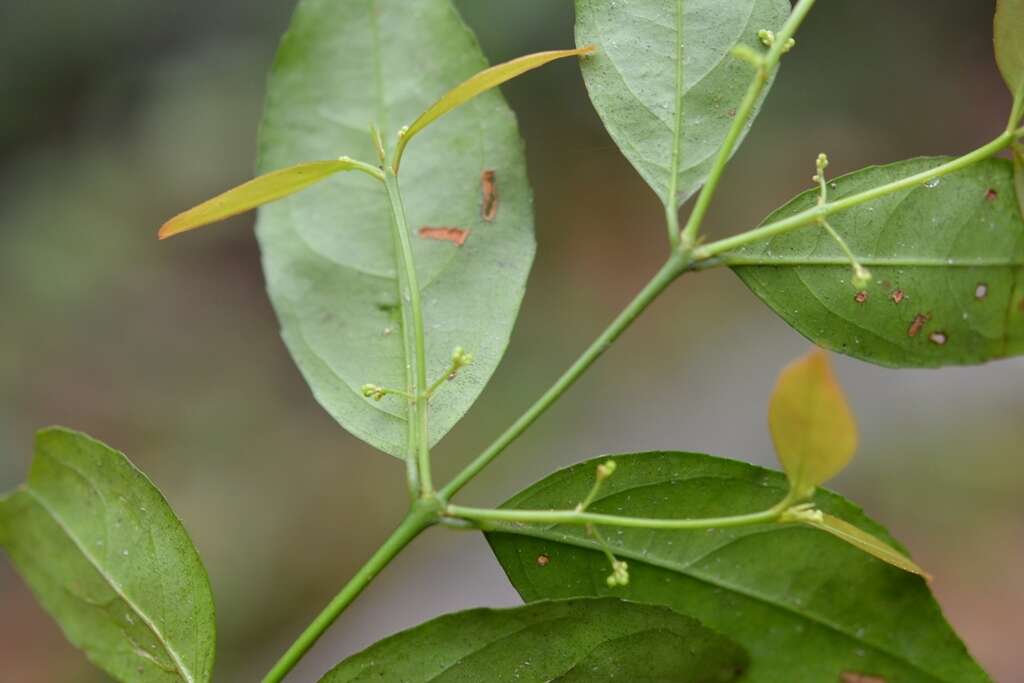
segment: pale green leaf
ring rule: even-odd
[[[764,53],[757,36],[759,29],[779,30],[790,12],[789,0],[576,0],[576,45],[596,44],[597,52],[581,63],[584,79],[592,101],[610,135],[635,168],[666,204],[671,203],[670,180],[677,177],[677,204],[683,204],[704,182],[755,72],[751,65],[729,54],[739,44]]]
[[[1024,91],[1024,0],[997,0],[994,24],[994,39],[996,59],[1002,74],[1010,90],[1015,96]]]
[[[35,455],[27,484],[0,502],[0,542],[42,605],[58,623],[71,643],[84,651],[91,661],[119,680],[134,683],[202,682],[211,680],[215,640],[214,608],[207,575],[184,528],[156,487],[121,454],[84,435],[63,429],[48,429],[38,434]]]
[[[911,573],[917,574],[930,581],[931,577],[915,563],[902,553],[876,537],[847,522],[832,515],[824,514],[820,520],[810,520],[805,523],[828,532],[847,543],[887,563]]]
[[[881,365],[897,367],[928,367],[978,363],[1024,353],[1024,226],[1015,196],[1012,163],[1002,159],[990,159],[912,190],[901,191],[830,216],[828,220],[874,277],[861,291],[852,286],[849,261],[834,240],[821,227],[808,226],[726,255],[724,259],[750,288],[801,334],[820,346]],[[947,158],[924,158],[864,169],[832,182],[829,197],[836,200],[939,166]],[[811,189],[769,216],[764,223],[779,221],[816,205],[818,192]]]
[[[727,683],[738,679],[747,665],[747,655],[736,644],[705,628],[696,621],[665,608],[607,598],[541,602],[511,609],[476,609],[443,616],[379,642],[344,661],[322,679],[323,683],[387,682],[416,683],[534,683],[621,680],[633,683]]]
[[[547,51],[524,56],[493,66],[474,75],[451,90],[432,105],[402,132],[397,154],[399,160],[405,146],[415,135],[442,116],[482,93],[492,89],[509,80],[558,59],[575,56],[590,54],[594,51],[593,45],[575,49]],[[395,164],[396,170],[399,166],[397,158]]]
[[[429,442],[437,442],[470,407],[496,368],[506,348],[523,294],[534,251],[532,204],[522,145],[514,115],[496,89],[466,102],[422,132],[403,158],[401,177],[418,279],[422,289],[428,382],[442,376],[459,346],[476,359],[430,399]],[[261,208],[257,231],[269,290],[287,345],[320,403],[350,432],[390,454],[402,457],[406,448],[407,404],[399,395],[369,401],[360,390],[366,384],[404,390],[406,359],[403,349],[399,290],[389,210],[382,187],[356,175],[343,173],[295,197]],[[476,41],[448,0],[353,2],[301,1],[273,66],[262,128],[260,170],[266,172],[304,159],[344,152],[356,158],[377,158],[367,127],[376,122],[389,142],[401,125],[414,119],[455,86],[488,67]],[[419,232],[424,227],[464,229],[462,246],[430,237],[446,232]]]
[[[746,648],[752,661],[743,683],[836,682],[847,672],[869,673],[898,683],[991,683],[946,622],[924,579],[890,565],[825,532],[802,524],[768,525],[693,531],[659,531],[605,527],[601,534],[614,554],[629,564],[629,584],[623,587],[608,588],[609,562],[599,543],[582,526],[508,525],[487,537],[512,583],[526,601],[587,596],[613,596],[650,604],[662,604],[694,618]],[[770,508],[787,495],[785,475],[742,463],[691,453],[646,453],[613,456],[617,467],[587,511],[640,517],[700,518],[758,512]],[[516,496],[503,507],[523,509],[571,509],[586,497],[593,485],[595,468],[606,456],[555,473]],[[818,508],[901,551],[900,546],[853,504],[821,488],[812,500]]]
[[[846,467],[856,451],[857,443],[857,430],[855,420],[825,352],[815,349],[788,366],[781,372],[769,403],[769,424],[777,455],[794,491],[801,498],[809,496],[815,488],[832,478]]]
[[[355,164],[351,159],[342,158],[335,160],[317,161],[303,163],[263,175],[236,187],[179,214],[165,223],[158,232],[159,239],[164,239],[183,232],[217,222],[291,195],[319,182],[333,174],[355,168]]]

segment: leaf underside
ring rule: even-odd
[[[795,681],[836,681],[845,672],[870,674],[901,683],[968,683],[989,681],[944,619],[924,580],[880,561],[825,532],[798,525],[766,526],[684,532],[605,528],[602,533],[615,555],[629,563],[630,582],[627,587],[608,588],[604,580],[609,572],[608,559],[584,528],[568,526],[519,526],[488,534],[489,543],[514,586],[526,601],[608,595],[644,603],[663,604],[738,642],[752,657],[744,683],[791,683]],[[606,481],[591,511],[633,516],[698,518],[767,510],[785,496],[787,485],[784,475],[735,461],[688,453],[645,453],[616,456],[616,473]],[[555,473],[508,501],[506,508],[570,509],[583,499],[593,484],[594,468],[602,458]],[[840,496],[819,489],[814,502],[823,510],[902,550],[881,527]]]
[[[45,609],[55,618],[70,641],[85,652],[91,661],[119,680],[135,682],[210,681],[214,658],[215,630],[213,601],[206,573],[184,528],[155,486],[121,454],[84,435],[61,429],[40,431],[28,483],[0,503],[0,542]]]
[[[364,681],[400,681],[404,683],[468,683],[491,682],[544,683],[551,681],[566,683],[619,680],[635,683],[726,683],[737,680],[747,665],[747,656],[740,647],[689,618],[662,607],[631,603],[611,598],[542,602],[510,609],[476,609],[443,616],[379,642],[337,666],[322,679],[323,683],[352,683]]]
[[[731,56],[729,51],[739,43],[764,52],[756,34],[762,29],[779,30],[791,10],[788,0],[635,0],[615,2],[604,0],[576,0],[576,41],[579,46],[595,44],[599,50],[582,62],[582,72],[591,100],[614,142],[665,204],[669,201],[669,183],[674,171],[678,178],[678,204],[682,204],[702,186],[753,76],[752,66]],[[677,87],[681,54],[682,58],[682,92]],[[678,29],[682,12],[682,41]]]
[[[727,261],[752,291],[801,334],[820,346],[881,365],[895,367],[929,367],[980,363],[1024,352],[1024,226],[1015,196],[1011,161],[991,159],[918,188],[896,193],[830,216],[830,222],[874,276],[872,282],[860,292],[851,285],[850,267],[837,244],[819,227],[802,228],[730,254]],[[924,158],[864,169],[836,180],[829,199],[838,199],[932,168],[949,159]],[[808,190],[768,217],[765,224],[777,221],[814,206],[818,192]]]
[[[497,91],[488,92],[463,105],[419,134],[404,157],[401,175],[418,278],[423,291],[428,380],[446,371],[454,347],[463,346],[476,360],[430,401],[429,441],[437,442],[469,408],[491,376],[505,350],[519,308],[534,253],[531,193],[527,182],[523,149],[513,114]],[[345,174],[260,211],[258,230],[268,288],[288,347],[321,405],[350,432],[385,452],[402,458],[406,443],[406,404],[398,395],[370,402],[360,392],[365,383],[404,390],[406,361],[402,344],[401,313],[388,206],[382,186],[359,174]],[[342,2],[303,0],[281,45],[270,80],[261,138],[261,173],[305,159],[344,155],[376,159],[368,128],[375,122],[388,140],[453,87],[487,66],[477,43],[448,0],[353,0]],[[494,170],[498,201],[493,221],[482,218],[482,175]],[[423,226],[469,230],[464,245],[420,236]]]

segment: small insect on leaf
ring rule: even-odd
[[[400,132],[400,137],[395,157],[394,168],[397,173],[404,148],[415,135],[439,118],[480,94],[489,90],[528,71],[538,68],[550,62],[567,57],[591,54],[596,50],[595,46],[589,45],[582,48],[539,52],[514,59],[494,66],[477,73],[448,92],[424,112],[411,124]]]
[[[481,209],[481,217],[488,222],[493,222],[497,215],[499,200],[498,195],[496,174],[494,170],[487,169],[483,171],[481,175],[481,192],[482,196]]]
[[[836,475],[849,463],[857,447],[857,431],[855,421],[842,390],[833,373],[827,354],[818,348],[783,369],[770,399],[769,424],[777,455],[789,480],[791,488],[800,500],[811,496],[815,488]]]
[[[436,227],[424,226],[419,229],[418,233],[422,238],[451,242],[457,246],[461,247],[468,238],[470,230],[454,227]]]
[[[165,239],[174,235],[229,218],[296,193],[336,173],[358,168],[372,174],[373,169],[347,158],[342,158],[335,160],[316,161],[299,164],[263,175],[227,191],[176,216],[165,223],[158,232],[159,239]]]
[[[932,577],[908,557],[872,535],[843,520],[828,514],[822,514],[820,521],[806,521],[805,523],[829,533],[857,548],[891,565],[911,573],[918,574],[930,582]]]

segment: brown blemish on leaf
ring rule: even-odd
[[[728,117],[731,118],[735,118],[737,111],[735,108],[731,108],[726,112]]]
[[[986,298],[988,291],[988,287],[986,283],[978,283],[976,287],[975,294],[976,300],[982,300]]]
[[[993,188],[989,188],[986,192],[985,197],[987,201],[992,202],[996,201],[998,198],[998,191]]]
[[[469,235],[470,230],[453,227],[433,227],[425,226],[420,228],[418,234],[424,238],[451,242],[460,247],[464,244]]]
[[[1018,305],[1018,310],[1024,313],[1024,298],[1022,298]]]
[[[937,331],[929,334],[929,341],[937,345],[941,346],[945,345],[948,339],[947,335],[941,331]]]
[[[904,292],[900,289],[896,289],[891,292],[889,297],[892,302],[896,304],[900,304],[903,300],[905,296]]]
[[[863,304],[867,301],[869,296],[867,291],[862,290],[856,293],[854,297],[855,302],[859,304]]]
[[[886,679],[882,677],[849,671],[840,673],[839,683],[887,683]]]
[[[496,217],[498,209],[499,201],[496,184],[496,174],[494,170],[483,170],[481,177],[482,200],[481,211],[482,219],[488,222],[493,222]]]
[[[544,567],[548,565],[550,561],[549,555],[542,554],[537,557],[536,562],[538,566]]]
[[[930,319],[929,315],[918,313],[913,320],[909,328],[907,333],[909,337],[916,337],[920,332],[924,326]]]

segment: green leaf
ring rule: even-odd
[[[512,609],[476,609],[443,616],[379,642],[364,651],[345,660],[322,679],[323,683],[346,683],[360,681],[400,681],[404,683],[510,682],[527,683],[621,680],[637,683],[725,683],[736,680],[747,666],[747,656],[739,646],[700,625],[697,621],[665,608],[606,598],[536,603]]]
[[[833,372],[827,355],[820,350],[815,350],[790,364],[781,372],[769,404],[769,424],[776,452],[793,489],[800,499],[810,496],[816,487],[831,479],[846,467],[856,451],[858,437],[855,420],[840,386]]]
[[[868,673],[901,683],[969,683],[989,681],[944,619],[924,580],[880,561],[826,532],[794,524],[680,532],[603,528],[603,536],[614,554],[629,564],[630,581],[626,587],[607,587],[608,560],[598,543],[582,527],[509,525],[487,537],[515,588],[526,601],[605,595],[670,607],[741,644],[752,657],[744,683],[791,683],[795,681],[836,681],[846,672]],[[618,466],[587,511],[632,516],[698,518],[755,512],[770,508],[785,496],[788,484],[782,474],[738,462],[689,453],[647,453],[614,457]],[[504,508],[571,509],[590,492],[595,467],[601,458],[555,473],[510,500]],[[851,503],[832,493],[819,489],[814,500],[820,509],[897,548],[894,540]]]
[[[1024,218],[1024,144],[1018,143],[1012,147],[1014,174],[1014,184],[1016,197],[1022,218]]]
[[[812,225],[747,247],[724,257],[750,289],[799,332],[819,346],[884,366],[923,367],[980,363],[1024,352],[1024,223],[1016,203],[1011,162],[993,158],[912,190],[896,193],[830,216],[828,220],[874,277],[862,291],[851,286],[849,261],[824,229]],[[834,181],[828,198],[837,199],[935,167],[948,158],[924,158],[864,169]],[[818,191],[807,191],[766,218],[768,224],[815,206]]]
[[[672,203],[670,181],[677,176],[676,203],[681,204],[702,186],[732,123],[732,119],[755,73],[751,65],[729,54],[739,44],[763,52],[757,36],[759,29],[779,30],[791,10],[789,0],[635,0],[612,2],[605,0],[576,0],[576,45],[596,44],[597,53],[581,62],[584,79],[592,101],[608,132],[627,158],[667,206]]]
[[[521,141],[513,114],[496,89],[474,98],[422,132],[403,159],[401,178],[424,309],[428,380],[442,376],[456,347],[462,347],[476,359],[431,400],[429,442],[437,442],[470,407],[494,371],[507,346],[534,254],[532,204]],[[261,210],[258,229],[268,287],[288,347],[320,403],[349,431],[387,453],[402,457],[406,446],[407,405],[401,396],[369,401],[360,391],[368,383],[399,390],[406,387],[398,286],[389,210],[382,187],[347,173]],[[377,158],[368,127],[378,123],[388,141],[401,125],[413,120],[452,88],[488,66],[479,46],[448,0],[353,2],[301,1],[272,71],[261,135],[261,172],[266,172],[307,159],[343,152],[357,158]],[[464,245],[419,234],[423,226],[467,229]]]
[[[157,234],[161,240],[180,233],[223,220],[296,193],[339,172],[351,170],[364,165],[347,158],[333,160],[307,162],[269,173],[244,183],[175,216],[163,225]]]
[[[996,59],[1000,70],[1011,92],[1015,95],[1024,91],[1024,0],[997,0],[994,24],[994,39]]]
[[[207,575],[184,528],[156,487],[120,453],[82,434],[55,428],[39,432],[28,483],[0,502],[0,542],[45,609],[57,620],[68,639],[96,664],[118,680],[134,682],[210,681],[214,658],[215,632],[214,608]]]

